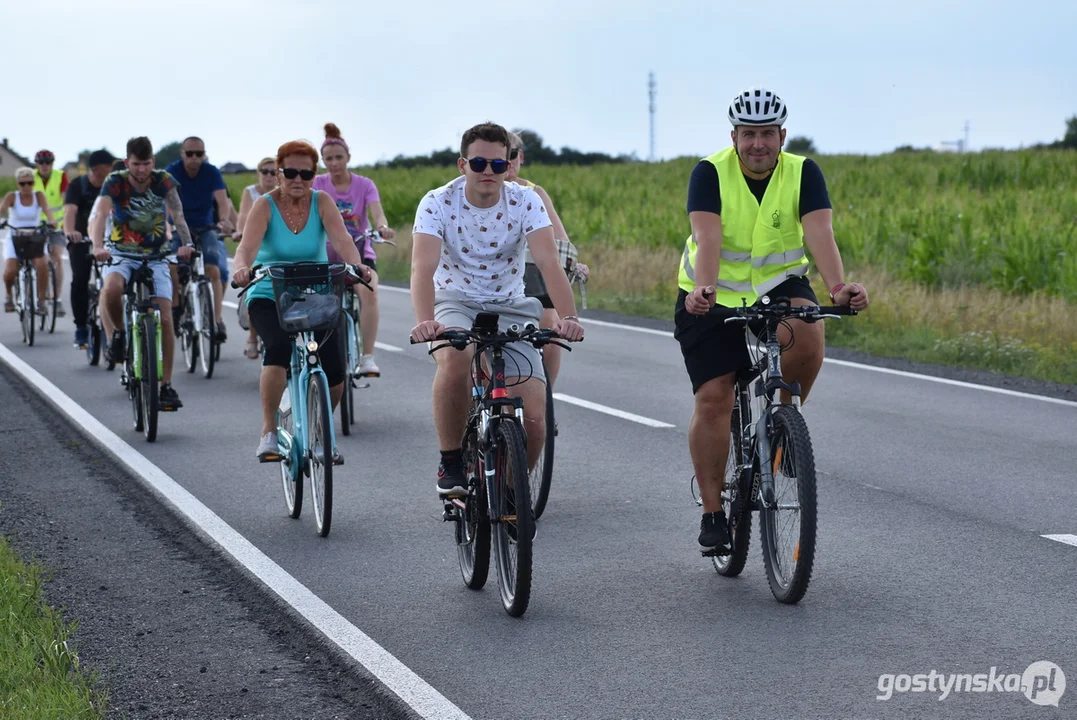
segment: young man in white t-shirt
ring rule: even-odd
[[[531,188],[505,182],[510,142],[505,128],[488,122],[474,127],[463,134],[458,167],[462,176],[426,195],[419,205],[413,230],[411,293],[417,324],[410,334],[415,342],[432,341],[446,329],[470,329],[478,312],[498,312],[502,331],[511,324],[539,323],[543,312],[540,300],[524,296],[524,243],[542,274],[552,301],[561,318],[552,328],[566,341],[579,341],[583,338],[570,285],[559,261],[551,222],[539,196]],[[433,387],[434,418],[441,454],[437,487],[441,496],[460,496],[467,493],[461,449],[469,401],[472,347],[464,351],[442,350],[434,355],[437,365]],[[515,343],[505,355],[506,379],[511,394],[523,398],[529,469],[534,466],[544,444],[545,380],[538,351],[527,343]],[[514,378],[530,378],[518,385]]]

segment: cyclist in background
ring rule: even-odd
[[[33,169],[28,167],[17,168],[15,174],[18,190],[7,193],[0,203],[0,215],[7,214],[7,224],[12,229],[32,229],[38,227],[42,214],[50,225],[55,225],[51,209],[43,192],[34,189],[35,177]],[[5,312],[14,312],[13,289],[18,274],[19,264],[10,232],[4,244],[5,264],[4,269],[4,280],[6,291]],[[32,261],[36,271],[38,303],[37,312],[42,315],[47,314],[46,297],[49,279],[46,259],[43,255]],[[27,307],[28,313],[33,311]]]
[[[166,244],[166,215],[171,217],[182,242],[176,253],[181,260],[189,260],[193,251],[193,242],[185,220],[176,182],[167,171],[154,169],[154,156],[151,141],[146,137],[136,137],[127,142],[127,169],[110,174],[101,188],[101,201],[91,229],[94,257],[101,263],[111,259],[113,250],[121,257],[104,269],[101,299],[102,320],[106,333],[111,334],[110,359],[117,364],[123,364],[126,354],[126,338],[122,314],[122,298],[133,271],[142,265],[136,256],[160,253]],[[154,297],[161,315],[163,364],[159,399],[161,410],[177,411],[183,405],[171,384],[175,338],[172,314],[172,278],[166,260],[154,260],[149,263],[154,279]],[[106,217],[111,217],[113,223],[106,250],[104,232]]]
[[[713,306],[738,307],[754,304],[763,295],[789,298],[792,306],[819,305],[806,275],[810,266],[804,250],[808,249],[830,293],[831,302],[861,310],[869,301],[863,285],[845,282],[842,260],[834,239],[831,204],[821,170],[811,159],[783,152],[787,109],[782,99],[767,89],[752,88],[734,97],[728,109],[733,145],[700,161],[691,172],[687,208],[692,231],[686,242],[678,279],[680,289],[675,308],[676,334],[695,395],[695,407],[689,430],[689,446],[704,509],[698,542],[703,552],[728,553],[730,540],[721,498],[728,453],[736,371],[751,365],[743,324],[725,324],[722,317],[707,314]],[[822,364],[824,352],[824,323],[788,320],[778,332],[784,349],[782,367],[787,382],[800,382],[802,399],[806,399]]]
[[[324,127],[326,136],[321,148],[322,159],[329,172],[315,178],[313,189],[325,192],[336,204],[344,220],[345,227],[355,242],[369,229],[368,215],[373,218],[376,230],[389,240],[395,233],[387,224],[376,185],[368,178],[349,172],[347,164],[350,160],[350,150],[336,125],[328,122]],[[366,376],[380,376],[380,370],[373,358],[379,318],[377,288],[376,254],[372,242],[364,241],[359,247],[363,262],[371,271],[370,289],[360,287],[360,324],[363,346],[358,368],[349,368],[350,372]],[[330,262],[338,262],[339,258],[332,247],[328,247]]]
[[[226,329],[222,320],[223,289],[219,264],[220,246],[217,229],[213,220],[213,206],[216,205],[226,232],[231,231],[230,212],[231,203],[228,199],[224,180],[218,168],[207,162],[204,141],[192,135],[182,142],[181,158],[170,164],[166,170],[176,181],[188,227],[199,231],[195,241],[202,254],[206,275],[213,285],[218,336],[221,343],[226,342]],[[173,281],[178,280],[174,267],[172,271]]]
[[[525,150],[522,139],[516,132],[509,132],[511,144],[509,156],[510,166],[505,178],[506,182],[515,182],[534,189],[545,204],[555,232],[555,241],[562,267],[568,271],[567,258],[578,254],[548,194],[542,187],[520,177],[519,173],[525,158]],[[531,258],[530,253],[525,251],[525,269],[524,273],[525,293],[528,297],[535,297],[542,303],[543,311],[540,328],[552,328],[559,318],[549,295],[541,274]],[[562,356],[562,349],[553,343],[543,348],[548,381],[552,388],[558,375]],[[589,269],[587,265],[576,262],[576,269],[585,281],[589,276]]]
[[[55,155],[50,150],[41,150],[35,155],[34,190],[44,193],[52,216],[56,221],[56,227],[62,228],[64,196],[69,186],[69,180],[65,171],[54,172]],[[62,295],[64,277],[63,252],[67,243],[62,232],[51,232],[48,241],[48,252],[55,270],[56,284],[55,292]],[[66,314],[60,298],[57,298],[56,311],[57,318]],[[40,217],[46,221],[46,215],[43,210]]]
[[[236,230],[232,237],[237,243],[241,241],[246,222],[255,201],[260,197],[270,192],[278,186],[278,176],[275,158],[265,157],[257,165],[257,182],[244,188],[241,199],[236,224]],[[249,334],[244,350],[244,355],[250,359],[257,359],[260,355],[259,342],[256,330],[249,320],[248,308],[246,302],[241,302],[239,306],[240,324],[248,328]]]
[[[92,248],[89,238],[89,220],[103,184],[110,172],[114,158],[107,150],[101,149],[90,154],[88,161],[88,173],[74,179],[69,185],[64,197],[64,232],[68,241],[68,252],[72,275],[70,292],[73,318],[76,326],[74,340],[75,346],[84,350],[89,341],[88,315],[89,309],[89,285],[93,263],[91,254]]]

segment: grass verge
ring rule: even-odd
[[[58,611],[45,604],[42,593],[40,568],[22,562],[4,539],[0,537],[0,716],[8,720],[72,720],[104,717],[106,696],[92,688],[92,679],[79,671],[77,654],[69,647],[67,640],[75,629],[75,624],[66,624]]]

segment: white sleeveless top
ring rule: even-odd
[[[32,204],[29,206],[22,205],[18,192],[16,192],[14,204],[9,212],[9,226],[16,228],[35,228],[38,224],[42,211],[37,201],[36,192],[34,193]]]
[[[263,194],[258,191],[256,183],[255,185],[246,186],[245,190],[250,194],[252,201],[256,201]]]

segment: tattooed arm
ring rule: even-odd
[[[193,240],[183,214],[182,202],[177,189],[173,187],[167,193],[165,200],[169,215],[171,216],[181,239],[181,244],[177,254],[183,260],[188,259],[193,251]]]

